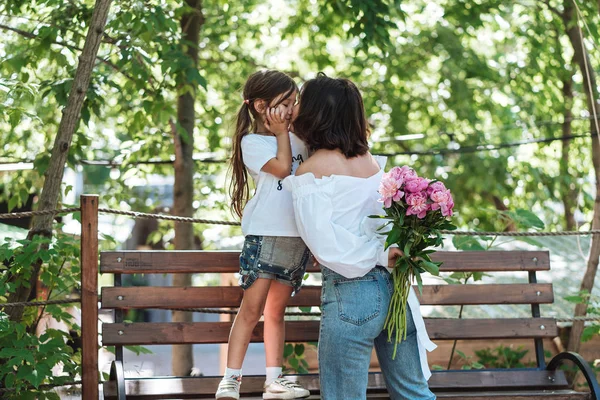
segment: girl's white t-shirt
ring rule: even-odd
[[[277,156],[277,137],[254,134],[249,134],[242,138],[241,147],[244,164],[255,183],[256,190],[254,195],[245,206],[241,223],[243,235],[277,236],[300,237],[295,220],[291,193],[283,188],[283,180],[261,170],[268,161]],[[308,156],[306,145],[293,133],[289,133],[292,153],[292,164],[290,174],[294,174],[297,168]]]

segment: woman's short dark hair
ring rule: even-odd
[[[340,78],[334,79],[319,73],[316,78],[307,81],[303,86],[300,96],[299,112],[293,123],[295,134],[303,140],[311,150],[326,149],[338,149],[348,158],[364,154],[369,150],[368,142],[369,128],[366,120],[364,106],[361,94],[355,84],[347,79]]]

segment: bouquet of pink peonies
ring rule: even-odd
[[[407,166],[393,168],[383,175],[379,190],[386,215],[378,216],[389,221],[380,228],[385,229],[391,225],[391,229],[387,232],[386,249],[395,244],[405,255],[399,257],[393,270],[394,290],[384,327],[388,332],[390,342],[395,331],[395,342],[393,358],[395,358],[398,343],[406,338],[406,317],[408,296],[413,280],[417,282],[420,292],[422,292],[422,282],[421,275],[424,271],[438,276],[440,263],[432,261],[429,255],[436,251],[431,248],[443,246],[440,230],[452,230],[457,228],[448,221],[453,212],[453,199],[451,193],[442,182],[419,177],[414,170]]]

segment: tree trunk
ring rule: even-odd
[[[195,91],[187,91],[178,97],[177,112],[177,119],[179,127],[186,131],[185,136],[180,135],[177,129],[173,129],[175,145],[175,156],[174,211],[175,215],[184,216],[193,216],[193,183],[194,169],[193,152],[194,146],[193,133],[195,121]],[[181,17],[182,45],[186,47],[186,53],[193,61],[195,68],[198,62],[198,55],[199,33],[204,21],[201,0],[186,0],[186,5],[192,9]],[[193,358],[192,345],[174,345],[172,349],[172,371],[175,376],[186,376],[190,374],[193,366]],[[189,223],[175,223],[175,249],[180,250],[189,250],[194,248],[194,236],[193,225]],[[192,286],[192,274],[175,274],[173,281],[173,286]],[[193,314],[189,312],[172,311],[172,322],[191,322]]]
[[[561,190],[562,200],[565,212],[565,226],[567,231],[576,230],[576,223],[574,217],[574,209],[576,205],[577,196],[577,192],[571,188],[572,183],[570,183],[568,178],[569,174],[569,163],[570,159],[569,154],[571,139],[564,139],[562,142],[562,149],[560,165],[560,176],[566,180],[560,184]],[[563,78],[563,88],[562,88],[564,103],[564,121],[562,125],[562,134],[564,138],[571,136],[572,132],[572,103],[573,105],[572,77]]]
[[[583,86],[587,100],[588,109],[591,117],[590,122],[590,129],[592,133],[592,157],[596,181],[596,193],[592,223],[592,229],[600,229],[600,143],[598,136],[596,114],[600,108],[597,101],[597,93],[595,77],[588,54],[583,44],[581,30],[576,20],[572,0],[564,0],[563,20],[567,34],[574,51],[574,59],[577,63],[583,76]],[[600,235],[593,235],[587,267],[580,287],[581,291],[591,292],[598,269],[600,254]],[[569,351],[578,351],[584,326],[583,321],[575,321],[572,326],[567,347]],[[578,304],[575,309],[575,316],[585,316],[587,311],[587,304]]]
[[[65,165],[73,136],[79,124],[81,111],[104,30],[110,6],[112,0],[97,0],[95,6],[84,45],[67,103],[62,116],[54,143],[48,168],[45,173],[45,179],[39,203],[39,210],[54,210],[58,204]],[[17,302],[26,301],[31,291],[36,285],[40,269],[43,263],[42,259],[37,259],[31,264],[30,287],[20,287],[8,297],[7,302]],[[28,234],[28,240],[37,235],[51,237],[54,216],[50,215],[36,216],[32,223],[32,227]],[[13,307],[6,310],[12,321],[21,321],[24,307]]]

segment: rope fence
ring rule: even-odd
[[[583,236],[600,234],[600,229],[595,230],[581,231],[565,231],[545,232],[541,231],[537,232],[520,232],[468,231],[440,230],[442,234],[454,235],[477,236],[499,236],[522,237],[529,236],[533,237],[552,236]],[[117,210],[108,208],[100,208],[97,210],[101,213],[129,216],[133,218],[139,218],[176,221],[176,222],[197,223],[231,226],[240,226],[242,223],[235,221],[229,221],[204,219],[169,215]],[[44,215],[58,215],[67,214],[80,211],[79,207],[69,208],[51,210],[46,210],[32,211],[13,213],[4,213],[0,214],[0,220],[5,219],[16,219],[32,217]]]
[[[521,237],[564,236],[583,236],[600,234],[600,230],[577,231],[535,232],[503,232],[481,231],[462,231],[444,230],[440,231],[442,234],[472,236],[498,236]],[[139,218],[165,220],[190,223],[198,223],[231,226],[238,226],[241,224],[236,221],[226,221],[186,217],[138,212],[117,210],[108,208],[98,208],[99,213],[129,216],[133,218]],[[80,211],[82,210],[77,207],[50,210],[42,210],[11,213],[0,213],[0,220],[5,219],[16,219],[47,215],[59,215],[68,214]],[[81,299],[67,299],[40,301],[18,302],[0,304],[0,309],[15,307],[30,307],[61,304],[80,303]],[[180,311],[206,313],[213,314],[237,314],[237,310],[212,309],[204,308],[165,308],[174,311]],[[556,318],[557,322],[572,322],[576,321],[593,322],[600,322],[600,317],[594,317],[580,316],[582,317],[562,318]],[[285,315],[290,316],[320,316],[320,313],[302,312],[286,312]]]

